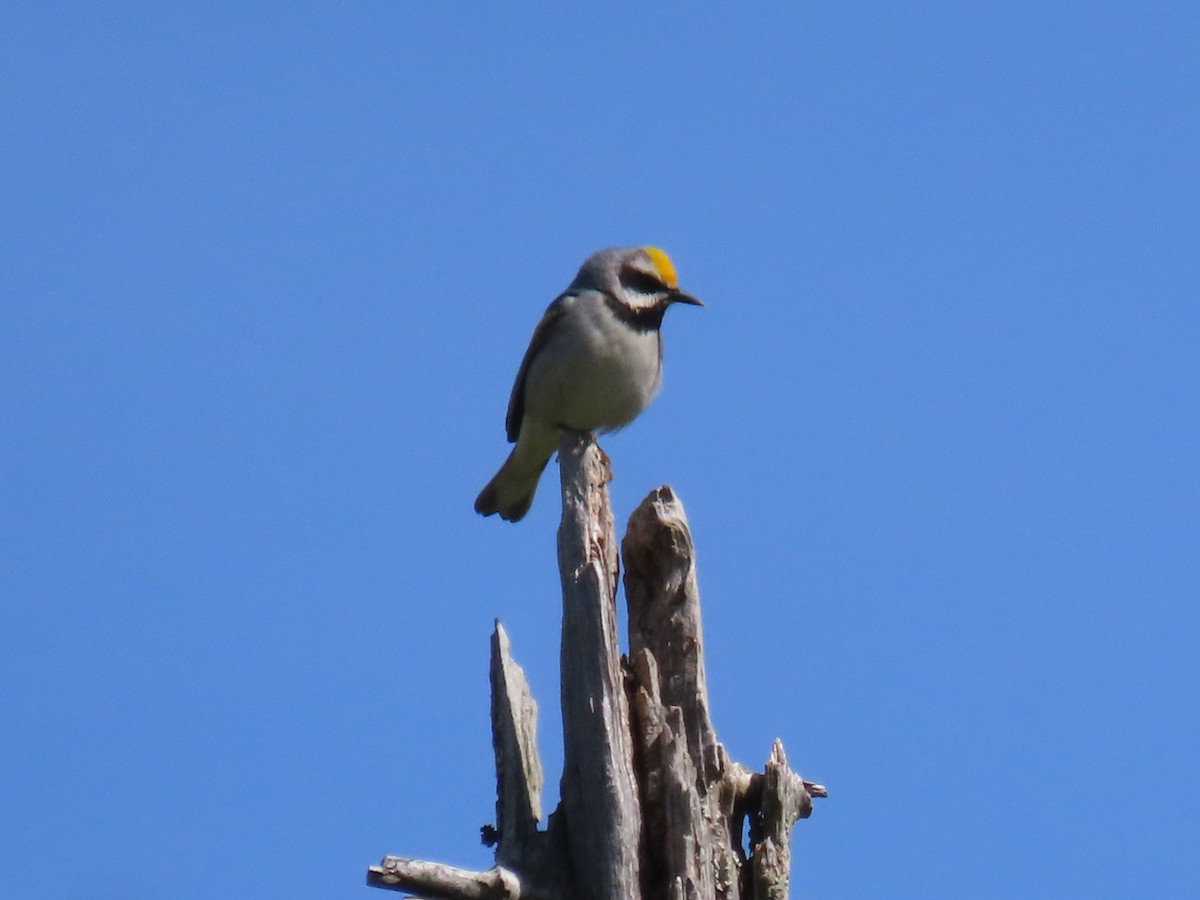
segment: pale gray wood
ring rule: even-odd
[[[561,792],[567,839],[578,896],[595,900],[636,900],[640,895],[639,870],[640,811],[633,766],[630,718],[617,639],[615,599],[618,573],[617,546],[606,483],[611,479],[606,458],[588,434],[564,433],[559,454],[562,495],[562,517],[558,533],[558,554],[563,596],[561,659],[561,696],[564,739],[564,759]]]
[[[637,769],[642,795],[644,867],[643,885],[650,897],[665,889],[669,900],[708,900],[716,897],[711,841],[707,833],[705,812],[695,769],[685,741],[682,711],[677,707],[666,707],[662,702],[657,665],[653,656],[643,649],[632,662],[636,685],[633,694],[635,740],[638,744]]]
[[[743,796],[725,774],[737,775],[717,739],[709,711],[694,544],[683,506],[669,486],[654,490],[631,515],[622,547],[625,592],[629,613],[629,641],[639,699],[639,742],[646,765],[638,768],[645,799],[644,817],[669,824],[669,828],[648,830],[647,856],[655,862],[661,890],[721,900],[736,900],[740,897],[741,833],[745,814]]]
[[[812,796],[826,796],[825,787],[806,782],[790,768],[782,742],[776,739],[761,779],[760,817],[752,834],[754,878],[753,900],[788,900],[791,865],[791,833],[797,818],[808,818],[812,809]]]
[[[647,893],[668,897],[738,900],[742,897],[787,898],[792,823],[811,811],[811,796],[825,796],[824,788],[803,781],[788,767],[781,742],[776,741],[766,773],[758,776],[729,758],[712,725],[707,690],[695,548],[683,506],[669,486],[652,491],[632,515],[622,545],[633,674],[639,766],[647,840],[643,849],[648,862]],[[748,862],[741,834],[748,817],[754,833]]]
[[[607,487],[610,476],[606,457],[589,435],[566,434],[560,446],[563,513],[557,538],[564,603],[561,654],[564,761],[560,805],[545,830],[538,830],[542,774],[536,747],[536,706],[499,621],[493,634],[491,668],[493,737],[497,771],[497,829],[485,828],[485,835],[498,836],[497,867],[482,873],[392,856],[368,871],[368,885],[417,892],[426,900],[521,898],[525,900],[787,900],[790,878],[792,829],[796,819],[810,815],[813,797],[828,796],[823,786],[804,780],[789,767],[782,743],[776,740],[764,773],[755,773],[729,758],[713,729],[707,692],[694,544],[682,505],[668,486],[652,492],[632,516],[622,549],[626,563],[625,587],[630,611],[630,662],[626,671],[619,656],[616,633],[617,548]],[[749,822],[749,847],[742,847],[743,828]]]
[[[438,863],[387,855],[379,865],[368,868],[367,885],[398,891],[415,891],[428,900],[552,900],[546,897],[524,890],[520,878],[499,866],[483,872],[463,869]]]
[[[512,658],[509,638],[502,624],[496,620],[492,637],[490,670],[492,729],[497,781],[497,827],[500,837],[495,859],[499,864],[519,867],[537,838],[537,823],[541,816],[542,768],[536,745],[537,705],[531,695],[523,669]]]
[[[635,656],[645,648],[658,662],[663,704],[683,710],[688,751],[693,761],[703,766],[697,772],[708,780],[718,778],[717,742],[709,711],[694,544],[683,507],[669,485],[654,490],[631,515],[621,549],[625,568],[624,584],[629,615],[630,655]]]

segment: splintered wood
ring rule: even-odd
[[[668,486],[654,490],[631,516],[621,548],[629,623],[629,660],[620,658],[616,633],[617,547],[607,486],[610,477],[606,457],[590,436],[567,433],[559,448],[563,509],[557,540],[564,611],[560,663],[564,756],[560,805],[540,830],[542,774],[536,743],[537,708],[502,624],[495,622],[491,658],[492,722],[497,781],[496,824],[483,828],[485,842],[496,845],[496,867],[482,872],[391,856],[368,871],[368,885],[411,892],[429,900],[785,900],[789,895],[792,825],[812,812],[812,798],[828,795],[824,787],[804,780],[790,768],[782,743],[776,740],[762,774],[730,760],[713,727],[709,711],[694,544],[683,506]]]

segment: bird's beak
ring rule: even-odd
[[[683,303],[702,307],[706,305],[697,298],[681,291],[676,290],[670,293],[670,299],[672,302]]]

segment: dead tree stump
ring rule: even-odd
[[[565,434],[559,450],[563,511],[557,538],[563,597],[561,684],[564,755],[560,805],[540,831],[542,772],[535,739],[537,710],[522,669],[512,659],[508,635],[497,620],[492,639],[491,664],[492,725],[497,777],[497,823],[483,828],[485,842],[496,845],[496,867],[480,872],[391,855],[368,870],[367,884],[437,900],[786,900],[789,892],[791,827],[810,814],[812,797],[826,797],[824,787],[801,779],[789,766],[781,741],[776,740],[762,774],[729,759],[712,726],[708,705],[694,545],[683,507],[668,486],[653,491],[631,516],[621,550],[629,618],[629,659],[619,656],[616,627],[618,552],[607,485],[611,477],[604,453],[588,435]]]

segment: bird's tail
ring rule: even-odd
[[[480,493],[475,502],[474,510],[484,516],[499,513],[502,519],[513,522],[523,519],[531,506],[541,474],[548,462],[551,454],[530,458],[518,452],[522,449],[519,445],[511,453],[501,468]]]

